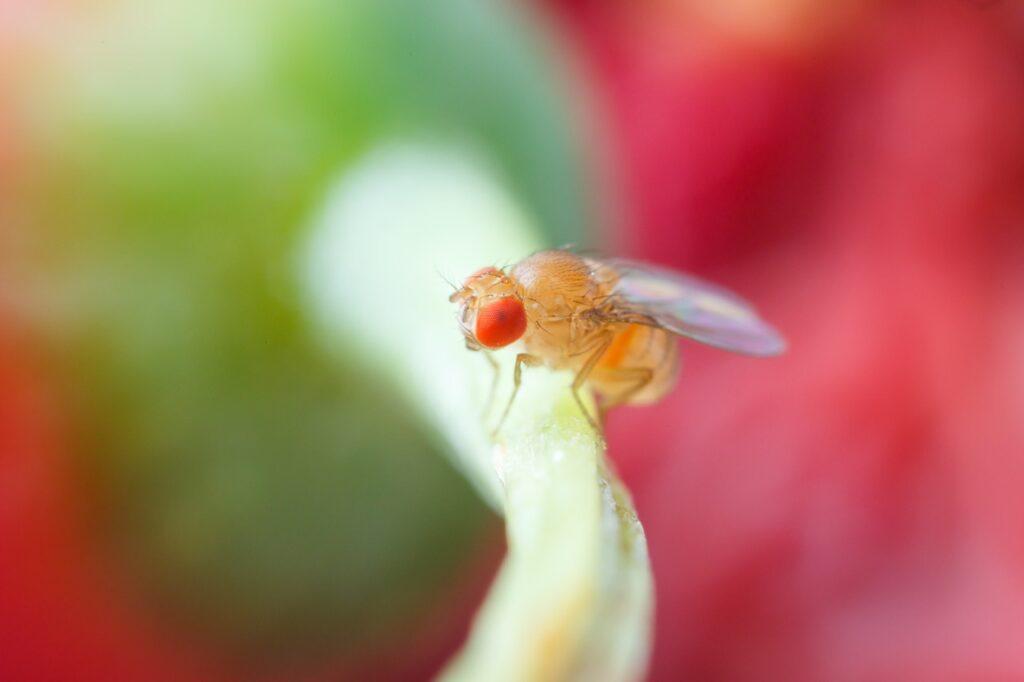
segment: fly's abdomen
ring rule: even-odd
[[[673,388],[678,371],[678,352],[676,336],[664,330],[646,325],[632,324],[623,326],[616,330],[614,339],[599,361],[591,375],[589,383],[599,393],[606,397],[615,397],[629,391],[649,377],[646,383],[630,393],[626,404],[643,404],[657,401]]]

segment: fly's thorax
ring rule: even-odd
[[[567,251],[545,251],[534,254],[519,262],[512,270],[511,277],[517,282],[523,293],[524,299],[535,300],[547,314],[563,316],[587,301],[595,292],[595,284],[590,267],[584,259]]]
[[[578,316],[599,306],[611,291],[612,284],[595,262],[566,251],[556,250],[537,253],[523,260],[512,269],[510,276],[516,283],[529,312],[542,322],[552,323]]]
[[[543,358],[546,364],[557,369],[577,369],[586,356],[586,351],[595,347],[596,339],[608,326],[603,319],[591,313],[594,309],[576,308],[558,308],[553,312],[534,305],[529,315],[530,321],[527,331],[523,338],[527,352]],[[531,307],[528,301],[528,311]]]
[[[544,251],[526,258],[514,267],[510,275],[516,282],[530,321],[524,340],[528,352],[544,359],[549,366],[562,368],[571,367],[577,358],[581,344],[599,327],[597,318],[591,314],[606,296],[609,290],[604,278],[596,276],[595,269],[590,261],[567,251]]]
[[[565,368],[572,336],[570,321],[565,319],[552,321],[546,321],[534,318],[530,320],[523,341],[526,352],[541,358],[547,366],[558,369]]]

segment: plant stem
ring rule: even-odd
[[[643,531],[626,492],[606,463],[604,442],[580,412],[568,388],[571,377],[541,368],[528,369],[511,414],[494,444],[487,438],[488,423],[509,394],[510,352],[496,354],[504,369],[491,415],[480,414],[493,374],[484,359],[464,349],[447,296],[451,292],[441,274],[456,282],[480,266],[505,264],[540,247],[527,221],[478,158],[436,146],[396,146],[376,151],[339,180],[317,221],[304,262],[312,309],[334,342],[343,338],[377,368],[447,441],[454,463],[506,519],[508,554],[464,647],[442,674],[444,680],[630,680],[642,676],[649,651],[652,585]]]

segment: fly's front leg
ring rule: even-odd
[[[483,356],[491,367],[493,373],[491,383],[485,403],[480,416],[484,418],[488,415],[492,407],[500,377],[500,369],[499,365],[491,353],[472,343],[467,339],[465,344],[467,349],[474,352],[482,352]]]
[[[572,395],[588,422],[596,432],[600,433],[599,425],[586,408],[579,394],[579,390],[582,388],[591,372],[612,342],[614,335],[606,331],[596,336],[594,340],[587,344],[582,352],[587,352],[591,347],[595,347],[574,378],[571,388]]]
[[[492,380],[486,401],[482,412],[481,417],[485,418],[490,412],[493,406],[500,377],[500,368],[498,363],[490,352],[483,351],[483,354],[493,371]]]
[[[513,390],[508,402],[497,424],[492,432],[492,439],[496,437],[504,423],[508,415],[513,404],[521,384],[522,372],[523,365],[531,366],[535,366],[541,363],[540,358],[526,353],[519,353],[516,357],[513,376],[514,382]]]

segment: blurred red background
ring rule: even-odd
[[[1024,345],[1024,137],[1024,56],[1019,5],[994,3],[988,10],[967,2],[849,3],[834,23],[831,3],[763,3],[765,13],[792,11],[793,23],[781,34],[770,25],[718,23],[670,3],[553,2],[601,90],[629,214],[615,241],[627,253],[726,281],[754,300],[789,335],[790,352],[775,362],[737,361],[709,350],[687,346],[678,391],[654,409],[625,409],[611,417],[609,443],[648,531],[658,596],[653,680],[1024,680]]]

